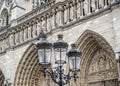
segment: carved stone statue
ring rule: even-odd
[[[46,33],[46,22],[44,18],[42,18],[42,28]]]
[[[93,13],[96,9],[96,4],[97,6],[96,0],[91,0],[91,4],[92,10]]]
[[[60,20],[60,15],[57,7],[56,12],[55,21],[56,19],[55,24],[55,26],[59,26]]]
[[[22,29],[20,32],[20,42],[21,44],[24,40],[24,34]]]
[[[68,10],[66,6],[64,6],[64,23],[66,24],[68,21]]]
[[[37,36],[39,36],[40,32],[40,31],[42,28],[41,22],[38,22],[37,25]]]
[[[55,15],[53,13],[51,16],[52,25],[51,23],[52,29],[55,28]]]
[[[1,43],[2,45],[2,51],[6,50],[5,49],[5,45],[4,38]]]
[[[9,48],[10,44],[9,46],[9,38],[8,37],[5,39],[6,43],[6,48]]]
[[[19,42],[19,36],[17,31],[15,34],[15,44],[18,44]]]
[[[28,26],[28,39],[31,39],[32,35],[31,34],[31,26]]]
[[[70,21],[72,21],[74,17],[74,8],[71,2],[70,4],[70,15],[69,13],[70,17]]]
[[[101,81],[105,79],[107,79],[116,78],[117,74],[117,71],[115,71],[116,69],[115,63],[113,62],[111,56],[109,56],[106,52],[105,54],[103,50],[102,50],[98,52],[97,52],[93,58],[92,59],[89,66],[89,68],[88,72],[89,70],[88,75],[88,82],[96,82]],[[116,84],[115,86],[117,86]]]
[[[52,28],[51,23],[51,17],[50,17],[48,18],[47,19],[47,31],[50,32]]]
[[[28,36],[28,28],[25,28],[24,31],[24,40],[27,40]]]
[[[79,1],[77,4],[77,18],[79,18],[81,13],[81,5]]]
[[[36,31],[37,27],[37,23],[36,23],[34,25],[33,23],[33,28],[32,28],[33,30],[32,35],[33,33],[33,38],[37,36],[37,29]]]
[[[103,8],[104,6],[104,0],[99,0],[99,8]]]
[[[86,16],[88,13],[88,0],[85,0],[84,3],[84,12]]]
[[[105,70],[105,57],[100,57],[98,64],[99,64],[99,69],[100,71]]]
[[[10,46],[13,46],[14,44],[14,34],[11,34],[9,37]]]

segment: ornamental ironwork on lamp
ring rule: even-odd
[[[72,46],[72,48],[67,54],[68,47],[68,43],[63,40],[63,35],[59,34],[58,36],[58,40],[54,43],[53,44],[48,42],[47,38],[45,34],[43,34],[39,40],[38,44],[37,42],[38,53],[39,61],[40,65],[42,65],[43,69],[40,69],[41,73],[42,71],[45,77],[47,73],[49,74],[54,82],[60,86],[67,85],[65,84],[69,83],[71,78],[74,78],[75,81],[77,78],[77,72],[79,72],[80,68],[80,64],[81,52],[80,52],[76,49],[75,44],[70,45]],[[55,64],[59,65],[53,70],[52,68],[50,69],[47,68],[48,65],[52,64],[51,62],[52,50],[54,50]],[[70,72],[72,72],[72,75],[68,74],[65,74],[65,72],[63,67],[64,63],[65,65],[67,61],[66,62],[66,58],[67,56],[69,61]]]

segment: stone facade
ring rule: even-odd
[[[42,75],[39,71],[40,68],[38,60],[36,43],[38,42],[38,38],[41,30],[43,30],[48,37],[48,40],[52,43],[56,41],[58,34],[64,34],[64,40],[70,44],[75,42],[77,47],[82,53],[81,64],[80,68],[79,77],[77,81],[71,80],[71,84],[70,82],[67,86],[118,86],[120,74],[119,73],[119,64],[116,60],[116,51],[120,53],[120,23],[119,25],[120,19],[120,0],[0,0],[0,24],[1,22],[0,29],[0,68],[6,80],[9,79],[13,86],[56,86],[52,81],[49,76],[45,79],[43,79]]]

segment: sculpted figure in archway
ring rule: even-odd
[[[78,75],[78,80],[77,85],[80,86],[104,86],[105,83],[105,86],[118,86],[117,76],[118,76],[116,63],[114,59],[115,59],[113,50],[112,49],[108,42],[100,35],[92,31],[87,30],[82,34],[76,43],[76,44],[78,48],[82,53],[80,72],[79,77]],[[50,78],[44,79],[43,80],[43,76],[40,71],[39,71],[41,67],[39,64],[37,53],[37,48],[35,44],[31,44],[27,49],[23,55],[21,60],[18,66],[17,72],[16,73],[14,86],[35,86],[33,85],[40,86],[55,86],[53,82],[48,80],[50,80]],[[70,84],[75,86],[75,85],[74,81],[73,83]]]
[[[78,47],[82,53],[81,66],[81,71],[80,75],[81,79],[81,86],[119,86],[118,83],[118,78],[117,80],[118,75],[116,62],[115,61],[115,57],[114,52],[108,42],[100,35],[92,31],[88,30],[86,30],[80,37],[78,41]]]

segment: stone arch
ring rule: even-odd
[[[5,8],[4,8],[1,13],[0,15],[1,19],[1,25],[4,26],[8,25],[9,23],[9,13],[7,9]]]
[[[35,44],[31,44],[24,53],[21,59],[17,68],[17,70],[15,76],[14,82],[14,86],[46,86],[50,84],[51,84],[51,82],[49,78],[50,77],[47,77],[44,79],[43,75],[40,71],[41,66],[39,64],[37,52],[37,48]],[[52,84],[51,86],[53,86]]]
[[[1,69],[0,70],[0,86],[3,86],[5,78],[3,73]]]
[[[79,50],[82,52],[81,65],[80,70],[81,68],[80,77],[80,82],[82,86],[104,86],[103,84],[105,84],[105,86],[114,86],[118,86],[117,75],[118,77],[117,66],[115,59],[115,55],[113,50],[109,44],[102,36],[95,32],[88,30],[86,30],[80,37],[77,41],[76,44]],[[95,65],[96,62],[100,62],[100,58],[102,58],[103,56],[104,63],[103,61],[104,65],[103,65],[105,68],[108,62],[107,61],[111,62],[111,65],[115,66],[114,67],[107,69],[103,70],[99,70],[95,72],[90,73],[90,71],[92,67],[93,64],[93,67],[97,65]],[[110,82],[110,84],[109,85],[106,83]],[[97,67],[99,67],[98,65]],[[111,73],[111,77],[110,75]],[[111,81],[112,80],[114,81]],[[113,84],[115,85],[112,85]]]

